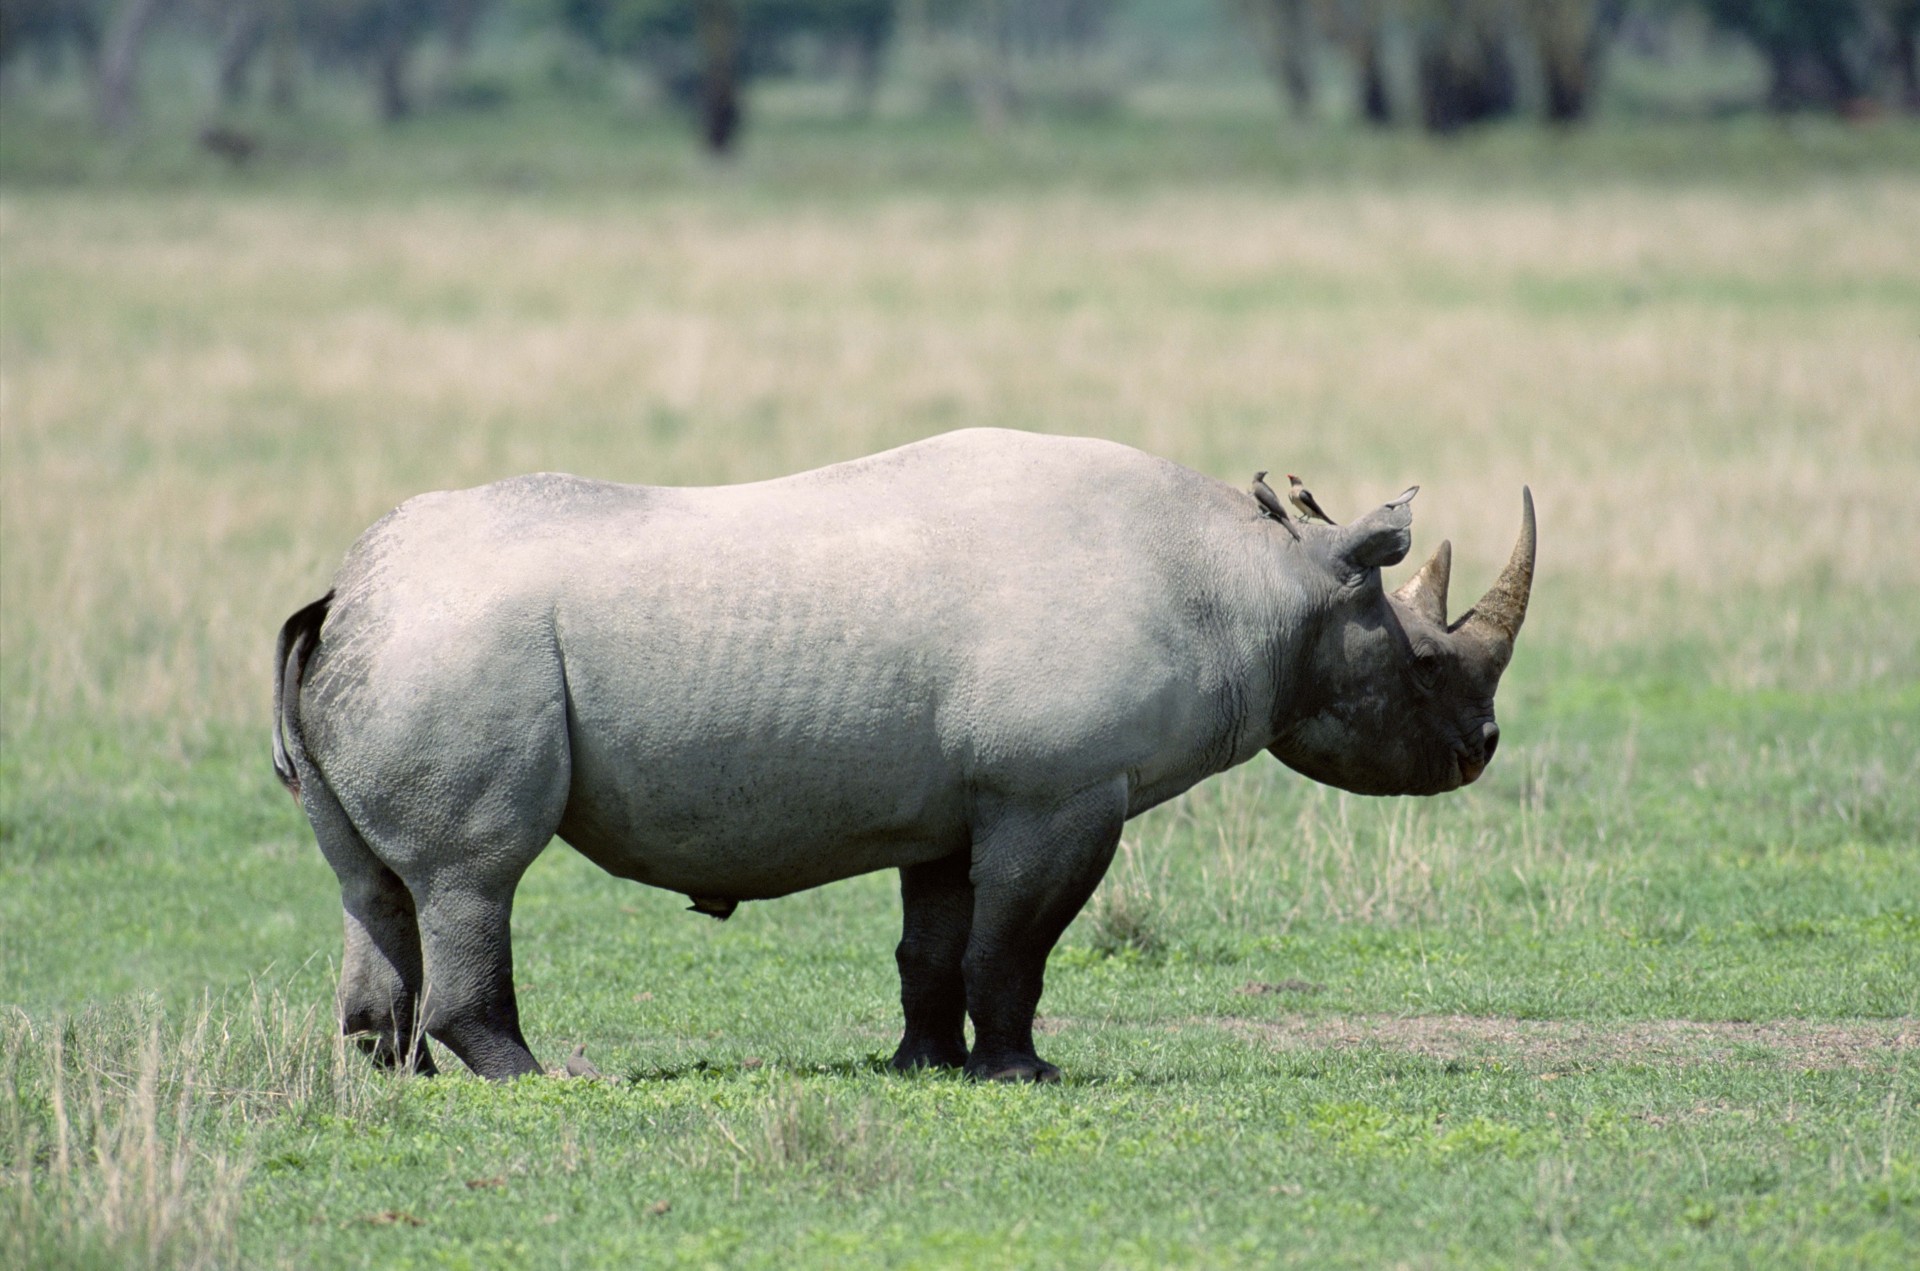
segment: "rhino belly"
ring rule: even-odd
[[[872,754],[790,753],[738,744],[734,747],[723,754],[709,744],[689,744],[678,753],[576,744],[570,799],[559,836],[614,875],[693,895],[738,900],[771,898],[880,869],[937,859],[967,846],[961,784],[939,780],[930,770]]]
[[[696,895],[740,899],[776,896],[875,870],[937,858],[966,845],[965,781],[940,744],[934,686],[909,664],[837,641],[838,655],[769,657],[767,647],[746,648],[714,628],[663,630],[658,626],[620,651],[575,649],[567,654],[571,787],[559,834],[613,874]],[[799,647],[819,651],[827,642],[806,642]]]

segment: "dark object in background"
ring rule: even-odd
[[[1872,118],[1882,106],[1876,99],[1889,78],[1898,90],[1901,105],[1910,110],[1920,109],[1920,63],[1915,45],[1920,42],[1920,0],[1793,0],[1703,0],[1703,6],[1716,25],[1747,38],[1767,60],[1769,70],[1768,107],[1777,113],[1812,108],[1831,110],[1853,120]]]
[[[220,125],[209,125],[202,129],[198,137],[198,142],[201,148],[228,161],[235,168],[245,167],[257,154],[259,149],[258,138],[236,128]]]
[[[702,136],[708,150],[719,156],[730,150],[741,119],[739,84],[741,41],[741,22],[733,0],[699,0],[696,21],[701,61],[700,88],[700,119]]]
[[[1509,117],[1518,106],[1518,82],[1504,27],[1495,14],[1452,0],[1440,8],[1440,20],[1424,24],[1418,34],[1416,62],[1422,121],[1429,133],[1448,134],[1466,126]]]

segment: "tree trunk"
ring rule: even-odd
[[[1562,124],[1578,121],[1585,114],[1589,92],[1590,9],[1594,8],[1590,0],[1529,0],[1524,15],[1541,65],[1545,94],[1545,112],[1549,121]]]
[[[1359,65],[1361,86],[1361,114],[1368,124],[1383,127],[1392,123],[1391,103],[1388,92],[1381,32],[1377,23],[1361,33],[1356,43],[1356,59]]]
[[[1304,120],[1311,117],[1314,103],[1314,25],[1309,0],[1243,0],[1247,18],[1253,28],[1263,58],[1294,118]]]
[[[226,14],[217,54],[217,73],[218,93],[221,104],[228,107],[236,106],[245,96],[251,66],[263,43],[267,28],[264,5],[257,0],[232,0]]]
[[[1284,42],[1279,51],[1281,73],[1287,97],[1296,118],[1309,120],[1313,113],[1315,78],[1313,60],[1314,51],[1312,17],[1306,0],[1279,0],[1279,17],[1283,23]]]
[[[411,49],[406,41],[390,37],[382,42],[375,66],[376,89],[379,114],[384,123],[392,124],[402,121],[412,113],[413,105],[408,89],[407,72]]]
[[[1348,55],[1356,74],[1359,116],[1373,127],[1391,125],[1393,112],[1386,63],[1384,0],[1320,0],[1316,13],[1321,28]]]
[[[1908,113],[1920,113],[1920,0],[1916,0],[1895,15],[1891,55],[1900,85],[1902,106]]]
[[[267,96],[270,107],[278,112],[287,113],[295,109],[298,101],[299,61],[298,35],[291,6],[288,0],[278,0],[269,43]]]
[[[700,118],[702,139],[708,151],[719,157],[731,151],[742,118],[739,90],[741,24],[734,0],[698,0],[696,19],[702,62],[700,73]]]
[[[122,132],[132,120],[136,104],[138,63],[154,22],[162,13],[170,0],[125,0],[114,16],[106,37],[100,62],[97,102],[97,118],[101,127],[110,132]]]
[[[878,31],[862,30],[855,33],[851,46],[853,65],[853,89],[850,114],[857,119],[866,119],[872,116],[880,81],[883,41]]]
[[[1013,93],[1009,69],[1012,53],[1012,32],[1007,0],[979,0],[975,71],[972,80],[972,95],[976,119],[984,129],[994,132],[1004,129],[1013,113]]]
[[[484,0],[447,0],[443,7],[447,55],[450,68],[456,73],[464,71],[470,59],[474,36],[482,13]]]
[[[1444,135],[1469,125],[1511,115],[1517,104],[1517,80],[1498,17],[1472,0],[1452,0],[1440,21],[1428,25],[1420,34],[1417,58],[1423,122],[1429,131]]]
[[[1768,50],[1770,74],[1767,102],[1770,109],[1782,113],[1811,107],[1838,111],[1852,103],[1857,95],[1851,70],[1836,46],[1782,42]]]

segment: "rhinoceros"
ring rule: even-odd
[[[1449,543],[1392,595],[1379,574],[1410,550],[1410,493],[1343,526],[1282,522],[1242,490],[1119,443],[971,429],[774,481],[710,488],[648,488],[546,473],[409,499],[352,547],[329,592],[285,622],[276,649],[274,761],[341,884],[346,937],[338,997],[342,1024],[378,1062],[432,1072],[431,1036],[483,1077],[503,1079],[539,1070],[519,1025],[508,928],[517,881],[556,835],[611,874],[685,894],[707,914],[886,868],[899,870],[905,931],[896,951],[905,1028],[893,1065],[959,1068],[979,1078],[1057,1080],[1034,1048],[1032,1026],[1050,950],[1101,880],[1128,819],[1263,751],[1310,778],[1361,794],[1436,794],[1474,781],[1496,750],[1493,696],[1527,609],[1536,543],[1530,492],[1510,563],[1474,608],[1448,624]]]

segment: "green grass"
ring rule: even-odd
[[[176,140],[116,149],[11,103],[0,149],[0,963],[0,1263],[24,1265],[476,1266],[1906,1265],[1920,1239],[1920,560],[1920,431],[1920,260],[1913,130],[1688,126],[1546,139],[1516,128],[1438,149],[1405,138],[1281,133],[1256,119],[1038,125],[997,140],[913,119],[861,130],[775,115],[731,174],[694,165],[670,125],[620,116],[429,120],[390,140],[339,119],[337,152],[283,150],[252,174],[220,173]],[[353,534],[407,493],[546,467],[645,481],[746,480],[977,422],[1106,434],[1232,479],[1293,465],[1338,507],[1420,480],[1417,550],[1451,536],[1463,594],[1485,584],[1510,545],[1522,480],[1539,499],[1543,556],[1534,612],[1501,692],[1502,754],[1476,787],[1431,802],[1352,799],[1259,760],[1134,823],[1108,881],[1052,959],[1040,1046],[1068,1081],[1020,1091],[879,1071],[897,1029],[894,883],[877,875],[707,921],[556,846],[528,874],[516,910],[516,971],[530,1040],[553,1063],[579,1040],[611,1082],[384,1079],[331,1033],[340,916],[332,878],[266,763],[266,655],[276,623],[317,591]],[[492,180],[525,162],[535,185]]]

